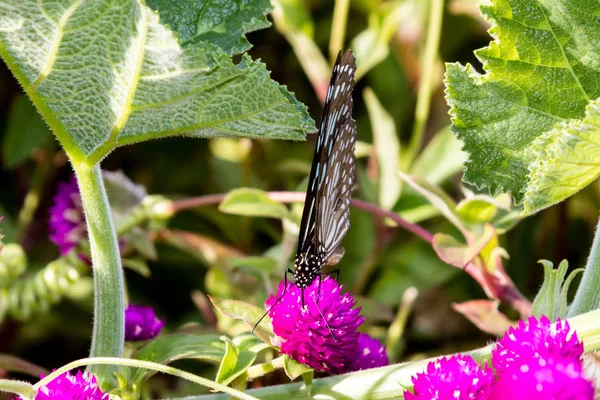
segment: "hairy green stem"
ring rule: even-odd
[[[123,352],[124,334],[124,287],[121,263],[117,238],[100,168],[98,164],[91,166],[85,163],[73,163],[78,182],[88,229],[90,247],[93,265],[94,285],[94,317],[92,342],[90,353],[90,357],[121,357]],[[116,369],[111,366],[96,366],[89,369],[98,377],[100,382],[109,382],[113,380],[112,372]]]
[[[26,382],[18,381],[14,380],[0,379],[0,391],[2,391],[17,394],[22,398],[27,400],[32,399],[36,393],[36,389],[30,384]]]
[[[431,92],[434,76],[434,70],[438,56],[438,51],[442,25],[444,6],[444,0],[431,0],[426,42],[422,65],[423,69],[419,86],[415,116],[411,139],[406,154],[402,161],[403,166],[406,171],[416,156],[422,145],[425,129],[429,114],[431,98]]]
[[[581,281],[572,304],[567,315],[569,317],[575,316],[600,308],[600,219],[595,233],[593,242]]]
[[[350,1],[348,0],[335,0],[334,10],[332,24],[329,46],[329,55],[331,60],[335,60],[339,51],[343,49],[345,35]]]

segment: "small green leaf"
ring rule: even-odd
[[[451,236],[443,233],[435,233],[433,240],[433,248],[441,259],[451,265],[461,268],[463,268],[477,256],[494,237],[496,233],[495,229],[490,224],[485,224],[483,234],[478,238],[476,242],[471,245],[469,245],[459,242]]]
[[[471,300],[461,303],[456,303],[452,304],[452,308],[456,311],[460,313],[468,319],[482,331],[497,336],[502,336],[512,325],[512,324],[505,314],[502,313],[498,310],[499,300]]]
[[[145,259],[137,257],[131,258],[122,258],[122,266],[128,268],[145,277],[148,278],[152,275],[148,264]]]
[[[225,345],[218,335],[173,334],[158,337],[143,347],[134,354],[134,358],[139,360],[150,361],[162,364],[168,364],[174,361],[182,359],[197,359],[220,363],[225,353]],[[138,369],[133,376],[132,380],[135,382],[140,382],[155,373],[153,371]]]
[[[555,203],[574,193],[597,177],[600,172],[595,141],[584,143],[597,135],[597,100],[600,95],[600,50],[596,44],[600,41],[600,32],[597,28],[598,5],[594,2],[571,2],[564,0],[514,0],[508,1],[494,0],[491,5],[482,6],[481,10],[492,25],[490,32],[495,39],[488,47],[475,51],[486,73],[480,76],[471,65],[448,64],[446,72],[447,99],[451,109],[452,129],[465,144],[465,149],[469,154],[465,180],[479,187],[489,187],[493,194],[504,191],[511,193],[518,204],[525,202],[525,213],[531,213]]]
[[[257,189],[245,188],[230,191],[218,207],[221,212],[239,215],[269,217],[282,219],[288,216],[289,212],[286,206],[273,200],[271,200],[265,192]]]
[[[271,80],[264,65],[244,55],[238,65],[218,46],[204,41],[182,48],[173,33],[158,21],[158,15],[142,2],[100,0],[92,6],[81,6],[81,2],[66,1],[59,7],[43,7],[35,0],[23,0],[4,5],[0,25],[0,54],[73,160],[77,162],[97,163],[116,147],[155,138],[178,135],[201,137],[253,137],[299,139],[315,129],[305,107],[284,87]]]
[[[395,205],[400,195],[402,182],[398,174],[400,167],[400,143],[396,131],[395,123],[392,118],[383,107],[372,90],[368,88],[363,91],[363,93],[369,116],[379,168],[379,204],[385,209],[389,210]]]
[[[354,51],[356,57],[357,63],[356,79],[359,79],[388,56],[389,52],[389,42],[392,38],[402,20],[412,15],[411,11],[412,3],[399,0],[386,2],[381,6],[370,14],[368,20],[368,28],[356,36],[352,41],[350,46]]]
[[[462,149],[463,143],[452,134],[451,130],[447,127],[438,132],[425,148],[412,165],[411,175],[416,175],[433,184],[440,184],[463,169],[464,164],[467,159],[467,154]]]
[[[7,168],[11,168],[28,158],[35,149],[42,146],[43,143],[51,137],[51,133],[47,126],[29,99],[26,96],[20,95],[13,100],[9,114],[10,117],[6,131],[3,148],[3,155],[4,163]]]
[[[272,347],[265,343],[258,337],[252,333],[248,332],[245,332],[233,338],[232,341],[240,350],[245,350],[253,352],[258,353],[263,350]]]
[[[544,267],[544,281],[539,291],[534,300],[532,308],[532,315],[538,317],[544,315],[548,317],[551,321],[555,321],[559,318],[566,318],[568,303],[568,292],[571,283],[578,273],[583,272],[583,268],[577,269],[571,272],[565,281],[568,268],[568,261],[564,260],[560,263],[557,269],[553,269],[553,263],[547,260],[540,260],[539,263]]]
[[[477,195],[465,199],[459,202],[456,207],[456,213],[463,223],[468,224],[482,224],[491,220],[496,214],[501,205],[492,198],[492,197],[484,195]]]
[[[253,327],[265,313],[264,310],[254,305],[240,301],[221,299],[209,296],[210,299],[214,306],[222,313],[227,316],[244,321],[249,327]],[[268,314],[266,314],[259,325],[255,328],[255,334],[268,345],[273,345],[274,334],[271,320]]]
[[[153,9],[159,12],[161,22],[177,33],[180,44],[184,47],[200,42],[209,42],[217,45],[225,52],[230,55],[238,54],[250,49],[251,45],[245,37],[246,33],[269,27],[270,25],[265,16],[273,8],[268,0],[251,0],[222,2],[214,1],[180,0],[176,1],[158,0],[148,0],[147,4]]]
[[[302,364],[295,360],[291,358],[286,354],[284,357],[284,369],[288,377],[293,381],[298,377],[312,370],[309,366]]]
[[[245,372],[253,363],[256,358],[256,353],[245,350],[241,350],[227,338],[222,338],[226,346],[225,354],[218,369],[215,381],[227,385],[233,381],[236,378]]]

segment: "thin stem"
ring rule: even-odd
[[[404,219],[392,211],[385,210],[373,204],[360,200],[352,199],[352,205],[378,216],[391,219],[401,227],[407,230],[426,241],[431,243],[433,239],[433,235],[425,229]],[[173,201],[170,211],[174,213],[188,209],[198,207],[219,204],[225,198],[226,194],[215,194],[213,195],[201,196],[177,201]],[[283,203],[291,203],[304,202],[306,194],[303,192],[267,192],[270,199]]]
[[[53,155],[55,146],[55,140],[53,136],[43,150],[45,150],[41,156],[42,158],[36,168],[31,182],[31,186],[25,198],[18,216],[17,235],[17,240],[22,244],[26,236],[28,229],[38,208],[43,190],[51,171],[52,171],[54,159]]]
[[[117,237],[101,172],[99,165],[90,166],[84,163],[73,163],[78,182],[88,229],[90,247],[93,265],[94,285],[94,319],[91,349],[89,354],[93,357],[103,356],[121,357],[123,352],[124,334],[124,285]],[[112,373],[116,368],[109,366],[97,366],[90,369],[98,378],[100,382],[110,382],[113,378]]]
[[[438,52],[442,23],[444,7],[444,0],[431,0],[430,5],[430,11],[424,55],[423,60],[423,72],[421,76],[417,98],[417,102],[415,114],[415,121],[413,127],[411,139],[407,151],[406,155],[403,159],[404,170],[408,169],[422,145],[427,120],[429,114],[431,98],[431,92],[434,76],[434,70],[438,56]]]
[[[55,378],[64,373],[78,367],[88,365],[117,365],[148,369],[173,375],[212,389],[216,391],[220,391],[245,400],[258,400],[256,398],[222,384],[217,383],[208,379],[165,365],[147,361],[109,357],[99,357],[95,358],[87,358],[74,361],[54,371],[34,385],[35,389],[46,385]]]
[[[284,356],[279,356],[281,357],[276,358],[271,361],[260,364],[255,365],[247,369],[247,380],[250,381],[265,375],[277,369],[283,368],[284,364]]]
[[[398,358],[400,347],[400,341],[403,336],[407,320],[413,307],[414,302],[417,298],[418,292],[415,287],[408,287],[403,294],[401,302],[396,317],[390,326],[387,337],[387,343],[386,345],[389,358],[392,362],[397,360]]]
[[[589,311],[600,308],[600,220],[598,221],[593,242],[583,275],[572,304],[567,315],[571,317],[582,314]]]
[[[329,52],[330,60],[335,60],[341,48],[343,52],[344,43],[350,0],[335,0],[334,12],[333,15],[331,35],[330,34]]]

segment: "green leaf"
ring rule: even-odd
[[[221,48],[208,42],[200,42],[182,49],[172,31],[158,22],[158,15],[141,2],[103,0],[82,7],[81,1],[67,0],[57,7],[33,0],[23,0],[0,6],[0,54],[61,142],[74,162],[96,163],[117,146],[168,136],[183,135],[198,137],[215,137],[219,136],[300,139],[309,131],[314,131],[314,124],[303,105],[284,87],[271,80],[265,66],[244,55],[237,66]]]
[[[264,314],[264,310],[254,305],[240,301],[221,299],[209,296],[210,299],[214,306],[222,313],[227,316],[244,321],[249,327],[253,327]],[[267,313],[256,328],[254,333],[264,342],[269,345],[272,345],[272,340],[275,336],[273,329],[271,319]]]
[[[483,64],[486,74],[481,76],[469,65],[448,64],[446,73],[447,99],[451,109],[452,129],[465,144],[465,150],[470,154],[465,179],[479,187],[486,186],[494,193],[502,191],[510,192],[518,203],[525,202],[525,213],[531,213],[559,201],[576,192],[596,177],[600,172],[597,168],[599,157],[594,143],[584,143],[592,132],[597,132],[596,100],[600,94],[600,52],[597,44],[600,40],[598,25],[598,5],[594,2],[516,0],[504,1],[496,0],[493,5],[481,7],[482,12],[494,24],[490,31],[496,40],[487,47],[477,51],[476,55]]]
[[[440,184],[457,173],[462,170],[464,164],[467,159],[467,154],[462,149],[463,143],[454,136],[448,126],[436,134],[412,165],[411,174],[418,176],[434,184]]]
[[[241,350],[227,338],[223,338],[226,345],[225,354],[218,369],[215,381],[227,385],[233,381],[236,378],[245,372],[253,363],[256,358],[256,353],[245,350]]]
[[[302,364],[286,355],[284,355],[284,369],[286,374],[292,381],[303,374],[313,370],[309,366]]]
[[[375,94],[371,89],[367,88],[363,92],[369,116],[379,168],[379,204],[385,209],[389,210],[395,205],[400,195],[402,182],[398,174],[400,167],[400,143],[397,135],[394,121],[380,103]]]
[[[564,260],[560,263],[557,269],[553,269],[553,263],[547,260],[540,260],[539,263],[544,267],[544,281],[540,289],[533,302],[532,309],[532,315],[538,317],[544,315],[548,317],[551,321],[555,321],[559,318],[566,318],[567,314],[568,298],[567,298],[570,285],[577,274],[583,272],[583,268],[572,271],[566,279],[568,267],[568,261]]]
[[[225,345],[218,335],[173,334],[158,337],[143,347],[134,354],[134,358],[139,360],[150,361],[166,365],[174,361],[182,359],[197,359],[220,363],[225,353]],[[154,371],[137,369],[132,379],[135,382],[140,382],[145,379],[154,374]]]
[[[456,212],[461,221],[467,224],[481,224],[490,221],[495,216],[498,211],[498,209],[503,207],[503,205],[499,203],[492,197],[484,195],[474,195],[459,202],[456,207]]]
[[[459,242],[450,235],[441,233],[435,233],[433,240],[433,248],[441,259],[451,265],[461,268],[463,268],[479,254],[494,237],[496,233],[495,229],[490,224],[485,224],[483,233],[475,242],[470,245]]]
[[[267,348],[270,348],[271,346],[266,344],[257,336],[250,332],[246,332],[239,335],[233,338],[232,341],[240,350],[245,350],[257,353]]]
[[[239,215],[269,217],[282,219],[288,216],[289,212],[286,206],[273,200],[271,200],[265,192],[257,189],[245,188],[230,191],[218,207],[221,212]]]
[[[44,142],[50,137],[51,133],[47,126],[42,119],[29,99],[21,94],[14,99],[9,113],[10,117],[5,136],[3,148],[3,155],[4,163],[7,168],[13,167],[28,158],[34,149],[41,147]]]
[[[229,268],[240,268],[252,272],[261,274],[262,273],[272,274],[277,271],[277,261],[273,258],[261,256],[249,256],[245,257],[239,257],[233,258],[228,261]]]
[[[206,1],[188,0],[148,0],[147,4],[153,9],[159,12],[161,22],[177,33],[180,44],[184,47],[200,42],[206,42],[216,44],[225,52],[230,55],[242,53],[252,47],[245,36],[246,33],[269,27],[270,25],[265,16],[272,8],[268,0],[237,0],[233,1],[213,0]]]

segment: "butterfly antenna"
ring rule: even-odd
[[[324,316],[317,303],[313,299],[313,301],[323,320],[330,333],[332,338],[333,338],[334,342],[337,342],[337,340],[332,330]]]
[[[254,333],[255,330],[260,323],[270,312],[282,299],[287,292],[289,287],[286,282],[286,286],[283,292],[276,300],[261,317],[253,327],[250,333]]]

